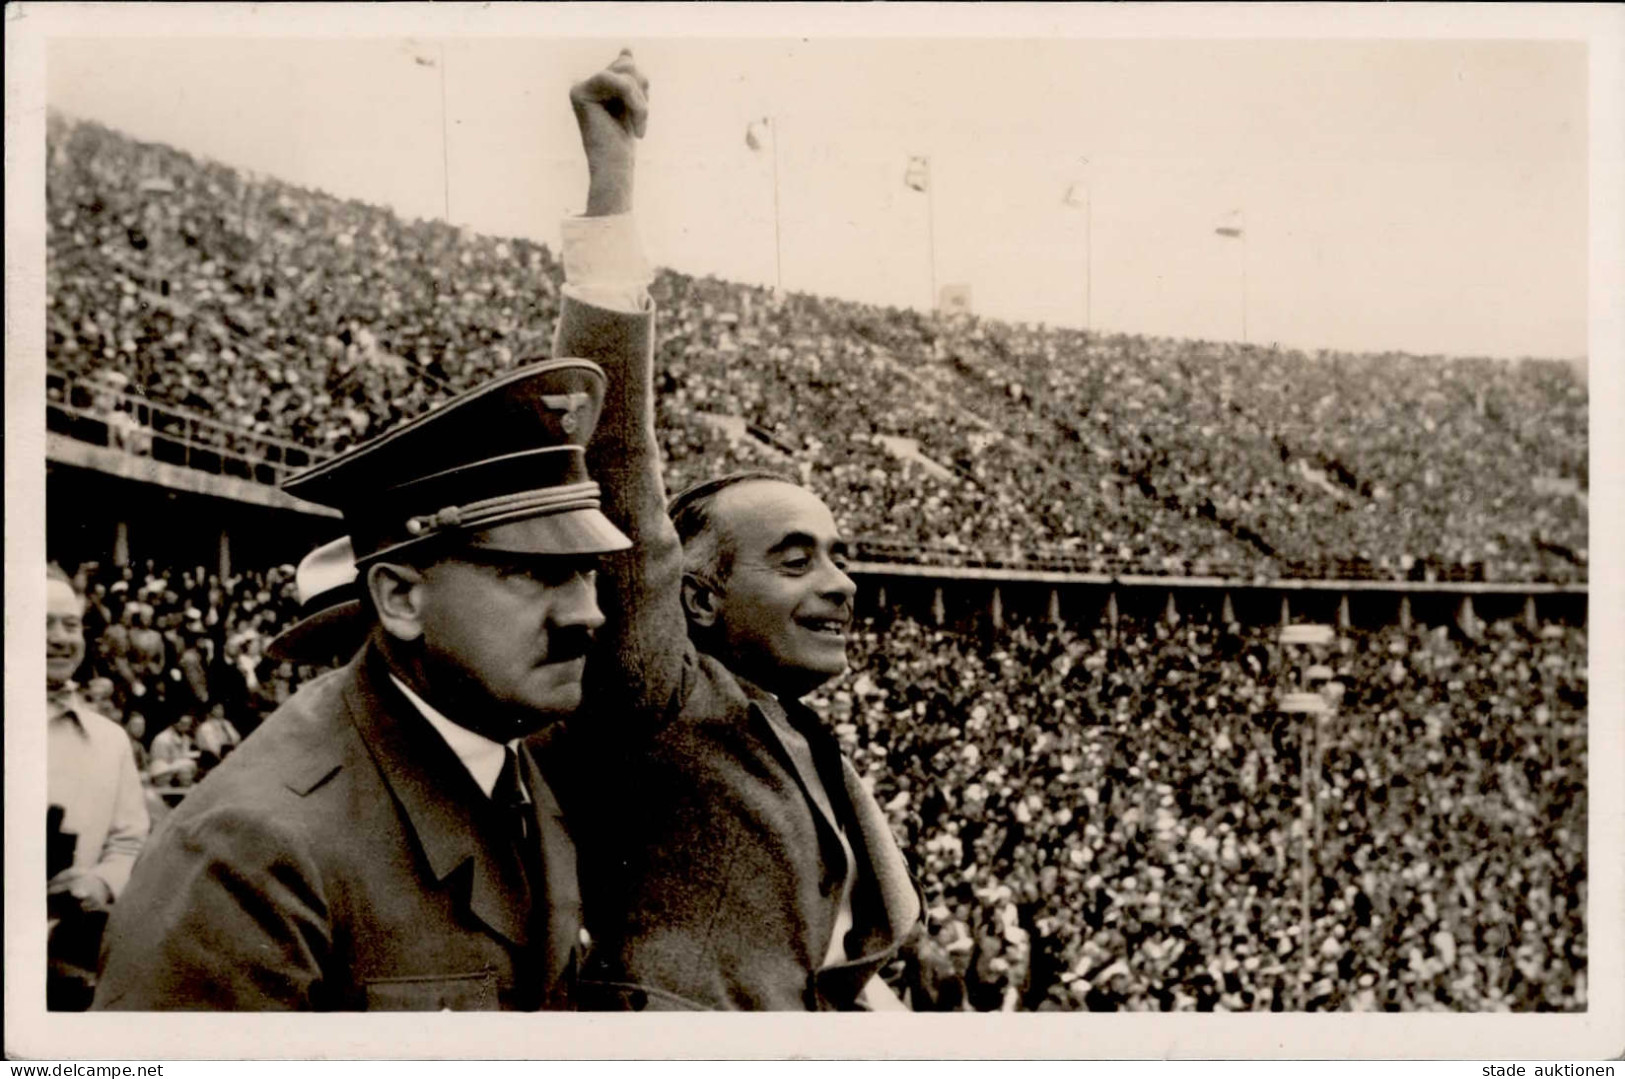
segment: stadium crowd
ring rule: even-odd
[[[1494,623],[1476,641],[1443,629],[1347,631],[1328,660],[1344,693],[1336,713],[1319,721],[1318,754],[1303,755],[1309,719],[1280,711],[1276,692],[1294,673],[1272,631],[1196,622],[1075,631],[1020,624],[994,635],[939,630],[906,618],[866,626],[854,651],[854,671],[822,701],[918,865],[930,910],[931,939],[920,946],[915,1001],[988,1010],[1572,1010],[1586,1007],[1585,632]],[[1306,770],[1317,792],[1308,965],[1301,950],[1305,828],[1301,800]]]
[[[1290,673],[1270,630],[1199,622],[1065,629],[1034,623],[965,631],[892,616],[862,626],[851,672],[817,699],[890,814],[928,892],[929,930],[893,975],[919,1009],[1572,1010],[1586,1007],[1586,643],[1583,629],[1490,624],[1479,637],[1419,627],[1346,632],[1327,662],[1344,694],[1305,755],[1306,718],[1282,716],[1275,695]],[[1181,574],[1583,579],[1586,571],[1587,389],[1561,364],[1300,352],[937,317],[661,272],[652,291],[660,305],[659,418],[670,486],[746,464],[793,472],[828,500],[864,558]],[[136,400],[208,417],[234,453],[274,437],[333,454],[526,358],[547,354],[562,271],[544,246],[417,222],[55,116],[48,126],[47,358],[64,382],[92,382],[128,445]],[[295,615],[291,566],[230,576],[151,563],[79,566],[90,649],[79,680],[98,709],[125,725],[151,790],[175,799],[313,672],[266,659],[265,644]],[[1304,847],[1311,847],[1309,949],[1302,940]],[[1308,837],[1299,799],[1307,774],[1319,797]]]
[[[829,500],[866,557],[947,563],[1036,564],[1099,572],[1583,579],[1586,565],[1587,389],[1563,364],[1294,352],[1229,344],[1101,334],[895,310],[661,272],[652,291],[661,306],[661,413],[674,485],[712,462],[715,451],[799,471]],[[108,386],[115,415],[141,400],[181,407],[222,424],[208,435],[243,453],[255,438],[287,439],[319,455],[339,451],[516,363],[547,353],[562,269],[546,247],[521,239],[496,239],[260,178],[53,114],[48,127],[48,360],[55,373]]]
[[[926,891],[930,930],[890,975],[919,1010],[1577,1010],[1586,1003],[1586,643],[1583,629],[1490,623],[1474,638],[1442,628],[1347,630],[1326,660],[1343,692],[1334,716],[1320,721],[1308,976],[1299,947],[1304,897],[1302,799],[1307,718],[1282,714],[1277,697],[1302,666],[1276,643],[1276,630],[1194,621],[1070,629],[1016,620],[1000,630],[939,628],[906,616],[866,620],[854,638],[852,671],[814,697],[889,815]],[[90,565],[75,574],[87,597],[87,660],[79,679],[94,707],[126,726],[158,815],[317,670],[266,659],[265,644],[296,615],[289,566],[222,579],[201,569]]]
[[[86,660],[76,678],[91,708],[126,727],[144,783],[153,791],[177,796],[200,779],[315,671],[267,658],[266,645],[297,614],[292,565],[222,577],[203,568],[160,567],[150,560],[142,566],[109,567],[93,562],[78,567],[73,578],[85,599]]]

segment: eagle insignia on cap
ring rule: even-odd
[[[592,400],[592,394],[578,391],[564,394],[550,394],[542,395],[541,400],[544,406],[549,410],[562,412],[561,427],[567,433],[573,434],[580,424],[579,411]]]

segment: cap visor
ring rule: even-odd
[[[289,626],[268,643],[265,653],[272,659],[297,663],[326,664],[337,658],[348,659],[361,647],[370,628],[370,621],[365,618],[360,600],[351,600],[318,612]]]
[[[577,509],[501,524],[473,533],[468,540],[468,546],[487,550],[544,555],[585,555],[610,553],[629,549],[633,542],[598,509]]]

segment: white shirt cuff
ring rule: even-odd
[[[562,223],[562,256],[566,281],[563,291],[568,298],[602,308],[627,313],[646,312],[651,302],[646,291],[651,277],[633,215],[629,214],[566,217]]]

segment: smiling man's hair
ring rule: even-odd
[[[781,474],[766,470],[747,470],[693,484],[669,500],[668,513],[682,546],[684,558],[684,573],[713,588],[725,583],[731,571],[736,552],[732,536],[718,525],[714,511],[715,500],[722,491],[749,482],[776,482],[804,489],[798,481]]]

